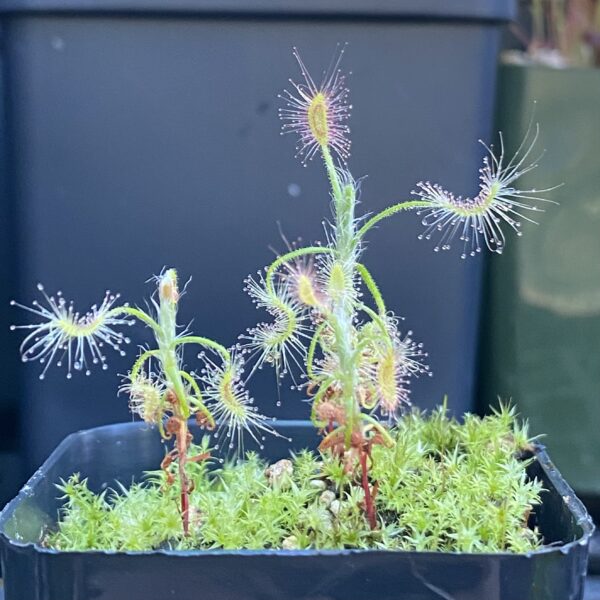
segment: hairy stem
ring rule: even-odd
[[[385,303],[378,286],[368,269],[362,263],[357,263],[356,267],[357,271],[362,279],[374,300],[381,317],[386,314],[386,308]]]
[[[149,350],[142,353],[135,362],[131,369],[130,373],[130,377],[131,381],[135,380],[146,361],[153,357],[159,357],[159,350]]]
[[[322,155],[332,190],[332,192],[334,199],[341,197],[342,191],[341,183],[337,172],[328,146],[325,143],[321,148]]]
[[[156,335],[158,346],[159,357],[164,374],[177,399],[178,412],[182,418],[186,419],[190,417],[190,409],[187,402],[187,394],[179,366],[179,360],[177,354],[177,345],[181,342],[177,338],[177,327],[176,323],[177,309],[177,301],[169,297],[163,298],[161,296],[158,316],[158,320],[160,325]]]
[[[229,366],[231,362],[231,356],[229,351],[222,345],[208,338],[197,336],[185,336],[175,340],[174,345],[177,346],[183,344],[193,343],[214,350],[221,355],[226,365]]]
[[[328,147],[324,145],[321,149],[327,172],[331,183],[335,218],[335,240],[334,255],[347,279],[346,284],[348,293],[334,299],[330,319],[335,338],[335,347],[339,362],[339,377],[346,417],[345,436],[346,449],[350,447],[352,434],[356,427],[360,427],[360,407],[356,398],[356,391],[358,383],[356,359],[357,355],[355,346],[353,322],[355,311],[351,287],[356,269],[357,238],[355,230],[355,207],[356,201],[354,184],[350,182],[344,185],[341,180]]]
[[[312,338],[309,346],[306,361],[307,376],[311,379],[315,378],[314,377],[313,367],[314,357],[319,340],[321,334],[324,328],[325,324],[321,323],[317,328]]]
[[[160,330],[160,325],[145,312],[143,310],[126,305],[119,306],[112,309],[106,313],[106,318],[117,316],[121,314],[126,314],[136,318],[152,329],[157,334]]]
[[[381,331],[382,335],[382,339],[386,339],[387,343],[391,346],[393,342],[390,337],[388,329],[385,321],[381,314],[375,311],[367,305],[359,302],[358,307],[368,315],[371,317],[373,323],[377,324]]]
[[[176,354],[174,348],[169,348],[161,351],[161,362],[165,376],[172,387],[177,399],[178,405],[182,418],[186,419],[190,417],[190,409],[187,402],[187,396],[184,384],[180,372]]]
[[[382,220],[402,211],[431,206],[431,202],[422,200],[416,200],[412,201],[406,201],[390,206],[372,217],[361,227],[357,233],[357,237],[360,241],[370,229]]]
[[[355,355],[353,349],[352,335],[348,328],[351,323],[342,309],[334,312],[332,316],[333,324],[333,328],[336,340],[336,350],[339,362],[339,379],[341,387],[343,403],[345,408],[346,421],[345,434],[345,443],[347,450],[351,445],[351,437],[356,427],[360,422],[360,410],[355,396],[355,392],[357,385],[357,375],[355,367]]]
[[[180,373],[183,378],[188,382],[195,394],[194,403],[194,408],[200,410],[207,420],[209,427],[214,428],[216,424],[212,414],[203,402],[202,393],[194,377],[185,371],[181,370]]]

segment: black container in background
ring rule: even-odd
[[[552,464],[542,446],[537,448],[528,475],[541,479],[545,489],[542,504],[534,510],[535,519],[548,546],[528,554],[487,554],[412,552],[373,550],[290,551],[268,550],[214,551],[98,552],[59,552],[39,547],[40,533],[55,522],[59,501],[54,483],[76,471],[87,477],[91,488],[98,491],[114,485],[115,478],[125,483],[139,478],[144,470],[153,469],[165,454],[158,432],[141,423],[114,425],[76,433],[64,441],[0,515],[0,555],[4,576],[6,600],[42,599],[47,600],[162,600],[173,597],[182,600],[201,598],[236,600],[272,599],[301,600],[438,600],[442,598],[466,600],[582,600],[592,523],[584,508]],[[281,422],[275,427],[286,436],[291,436],[295,450],[314,444],[315,429],[305,422]],[[270,438],[264,451],[271,461],[289,455],[289,445],[280,438]]]
[[[295,139],[279,137],[278,95],[290,77],[301,78],[290,51],[296,45],[316,78],[328,64],[339,41],[350,43],[342,66],[350,72],[353,146],[350,167],[356,177],[365,175],[361,208],[371,212],[406,198],[419,179],[434,179],[460,194],[476,193],[482,149],[477,138],[490,139],[496,58],[501,24],[512,15],[513,0],[409,1],[372,0],[295,2],[180,0],[168,3],[152,1],[5,0],[0,5],[0,25],[8,147],[8,202],[12,208],[19,284],[12,295],[27,303],[35,297],[37,281],[76,300],[81,310],[100,300],[107,287],[137,304],[153,290],[143,282],[166,265],[177,267],[183,280],[194,276],[182,303],[181,323],[194,319],[193,330],[231,345],[245,328],[263,318],[242,291],[242,280],[273,258],[269,245],[284,251],[279,229],[290,239],[323,240],[321,220],[329,214],[327,182],[318,160],[305,169],[293,158]],[[440,256],[416,237],[421,229],[417,215],[402,214],[370,234],[366,261],[390,306],[428,349],[434,378],[423,378],[414,385],[414,403],[430,408],[448,393],[450,407],[459,413],[474,407],[474,370],[479,314],[481,260],[460,261],[460,249]],[[25,382],[17,393],[27,425],[25,434],[28,468],[38,465],[64,435],[77,429],[128,418],[126,400],[115,397],[120,373],[126,373],[136,351],[132,347],[126,360],[110,355],[110,370],[65,380],[65,373],[53,368],[44,382],[38,382],[39,365],[27,365],[15,376]],[[286,387],[282,388],[283,406],[277,410],[274,373],[262,373],[252,388],[264,411],[280,417],[306,418],[309,409]],[[3,308],[0,329],[27,316],[16,312],[7,318]],[[132,334],[137,344],[148,340],[146,334]],[[8,351],[15,354],[18,338],[15,333]]]

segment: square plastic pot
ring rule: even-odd
[[[155,468],[165,452],[157,432],[139,423],[107,426],[73,434],[64,440],[18,495],[0,514],[0,555],[4,574],[6,600],[151,600],[208,598],[226,600],[440,600],[581,600],[588,557],[588,543],[594,527],[584,508],[552,464],[542,446],[538,447],[528,475],[542,480],[546,491],[534,517],[549,546],[527,555],[497,554],[425,553],[375,550],[363,551],[162,551],[140,553],[90,552],[57,552],[39,546],[43,529],[54,524],[59,504],[55,483],[77,471],[89,478],[90,487],[98,491],[114,484],[115,478],[125,483],[138,478],[145,469]],[[292,438],[295,449],[315,445],[315,431],[304,422],[280,422],[276,428]],[[268,445],[268,458],[275,459],[288,455],[289,445],[275,439]]]

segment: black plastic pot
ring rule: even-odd
[[[581,600],[592,524],[584,508],[556,470],[542,447],[535,449],[536,460],[530,467],[529,476],[541,478],[546,489],[542,506],[536,509],[535,519],[550,547],[527,555],[393,552],[379,551],[219,551],[124,553],[102,552],[58,552],[41,548],[38,544],[42,530],[54,522],[59,503],[54,483],[76,471],[88,477],[92,489],[100,490],[118,481],[127,482],[139,478],[144,469],[154,468],[165,452],[157,432],[137,422],[103,427],[70,435],[0,515],[1,558],[5,580],[6,600],[151,600],[209,598],[228,600],[276,599],[295,600],[437,600],[444,598],[459,600]],[[281,422],[276,428],[293,438],[294,448],[315,445],[314,429],[304,421]],[[288,455],[289,446],[280,440],[271,440],[267,454],[273,459]]]
[[[138,303],[152,290],[143,281],[166,265],[179,268],[182,279],[195,278],[182,305],[182,324],[194,317],[194,330],[229,344],[261,317],[242,291],[244,277],[262,267],[273,257],[269,244],[284,250],[277,223],[289,239],[322,240],[321,220],[329,214],[327,180],[318,163],[305,170],[293,159],[295,139],[279,137],[277,93],[299,74],[290,50],[296,44],[316,78],[329,62],[337,42],[350,42],[343,67],[351,71],[352,135],[355,144],[350,166],[356,176],[369,175],[363,184],[362,208],[372,212],[405,197],[419,179],[436,179],[460,193],[475,193],[482,150],[476,139],[490,137],[500,26],[512,16],[515,0],[168,0],[1,0],[0,7],[1,63],[7,149],[6,165],[11,247],[18,257],[19,282],[9,293],[23,302],[34,298],[37,281],[74,299],[82,309],[99,300],[107,287]],[[416,238],[421,228],[417,215],[404,215],[372,232],[366,261],[385,294],[388,306],[406,319],[406,325],[427,348],[435,380],[425,377],[415,384],[413,401],[427,408],[441,401],[440,390],[449,395],[451,409],[459,413],[472,409],[482,261],[460,261],[458,253],[441,256]],[[131,363],[130,357],[110,357],[111,370],[95,374],[92,395],[84,376],[68,381],[56,370],[39,384],[35,367],[27,365],[23,388],[12,392],[32,418],[26,422],[27,468],[34,469],[66,434],[81,428],[128,419],[126,402],[112,401],[119,379]],[[307,418],[293,391],[284,388],[282,409],[263,403],[262,412],[286,418]],[[274,398],[274,374],[253,380],[256,398]],[[8,335],[8,324],[24,318],[13,310],[8,317],[0,307],[0,335]],[[16,357],[17,336],[13,335],[0,351]]]

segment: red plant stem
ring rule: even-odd
[[[370,528],[372,530],[376,529],[377,524],[375,512],[375,509],[368,478],[368,452],[361,448],[360,455],[360,460],[362,475],[362,485],[365,496],[365,509]]]
[[[188,432],[187,421],[182,418],[176,434],[176,443],[178,455],[178,469],[181,493],[180,492],[181,509],[181,513],[184,535],[189,536],[189,483],[185,468],[187,460],[188,448]]]
[[[181,507],[184,536],[188,537],[189,533],[189,496],[187,490],[182,488],[181,495]]]

